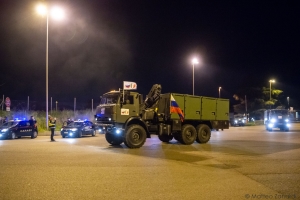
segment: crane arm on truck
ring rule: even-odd
[[[154,84],[151,89],[146,98],[144,102],[144,104],[142,108],[142,110],[144,110],[148,108],[150,108],[157,103],[157,102],[160,98],[161,90],[162,88],[160,84]]]

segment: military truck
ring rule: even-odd
[[[104,131],[107,142],[113,145],[119,145],[124,142],[127,147],[132,148],[139,148],[145,143],[146,139],[151,137],[151,134],[157,134],[159,139],[163,142],[168,142],[174,138],[183,144],[190,145],[196,141],[199,143],[207,143],[210,139],[212,129],[229,129],[229,99],[224,99],[184,94],[171,93],[161,94],[161,85],[155,83],[144,101],[142,95],[136,92],[126,90],[113,91],[106,93],[102,96],[100,105],[96,108],[95,123],[99,130]]]
[[[266,129],[266,130],[271,131],[274,129],[272,128],[278,128],[282,131],[289,131],[290,126],[289,111],[286,109],[270,109],[264,111],[264,122]]]

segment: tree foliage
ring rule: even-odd
[[[239,102],[239,103],[233,106],[234,112],[239,113],[250,113],[257,110],[262,109],[266,109],[271,107],[275,107],[282,106],[283,104],[282,100],[284,96],[282,90],[274,89],[276,88],[271,88],[271,100],[270,97],[270,88],[262,87],[263,88],[253,87],[248,87],[250,88],[245,88],[241,89],[234,94],[233,97],[235,100]]]

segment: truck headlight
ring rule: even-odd
[[[276,121],[276,119],[272,118],[271,121],[273,123],[277,122]]]
[[[77,131],[77,128],[73,128],[73,129],[70,130],[72,131]]]
[[[2,129],[1,132],[5,132],[9,129]]]
[[[269,128],[273,128],[274,125],[271,123],[269,124],[268,125]]]

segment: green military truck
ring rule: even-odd
[[[144,101],[142,95],[136,92],[126,90],[114,91],[106,93],[102,96],[100,105],[96,108],[95,124],[100,131],[104,131],[107,142],[113,145],[119,145],[124,142],[127,147],[132,148],[139,148],[145,143],[146,139],[151,137],[151,134],[157,134],[160,140],[164,142],[168,142],[174,138],[183,144],[190,145],[196,141],[199,143],[207,143],[210,139],[212,129],[229,129],[229,99],[224,99],[173,93],[161,94],[161,86],[155,83]]]

